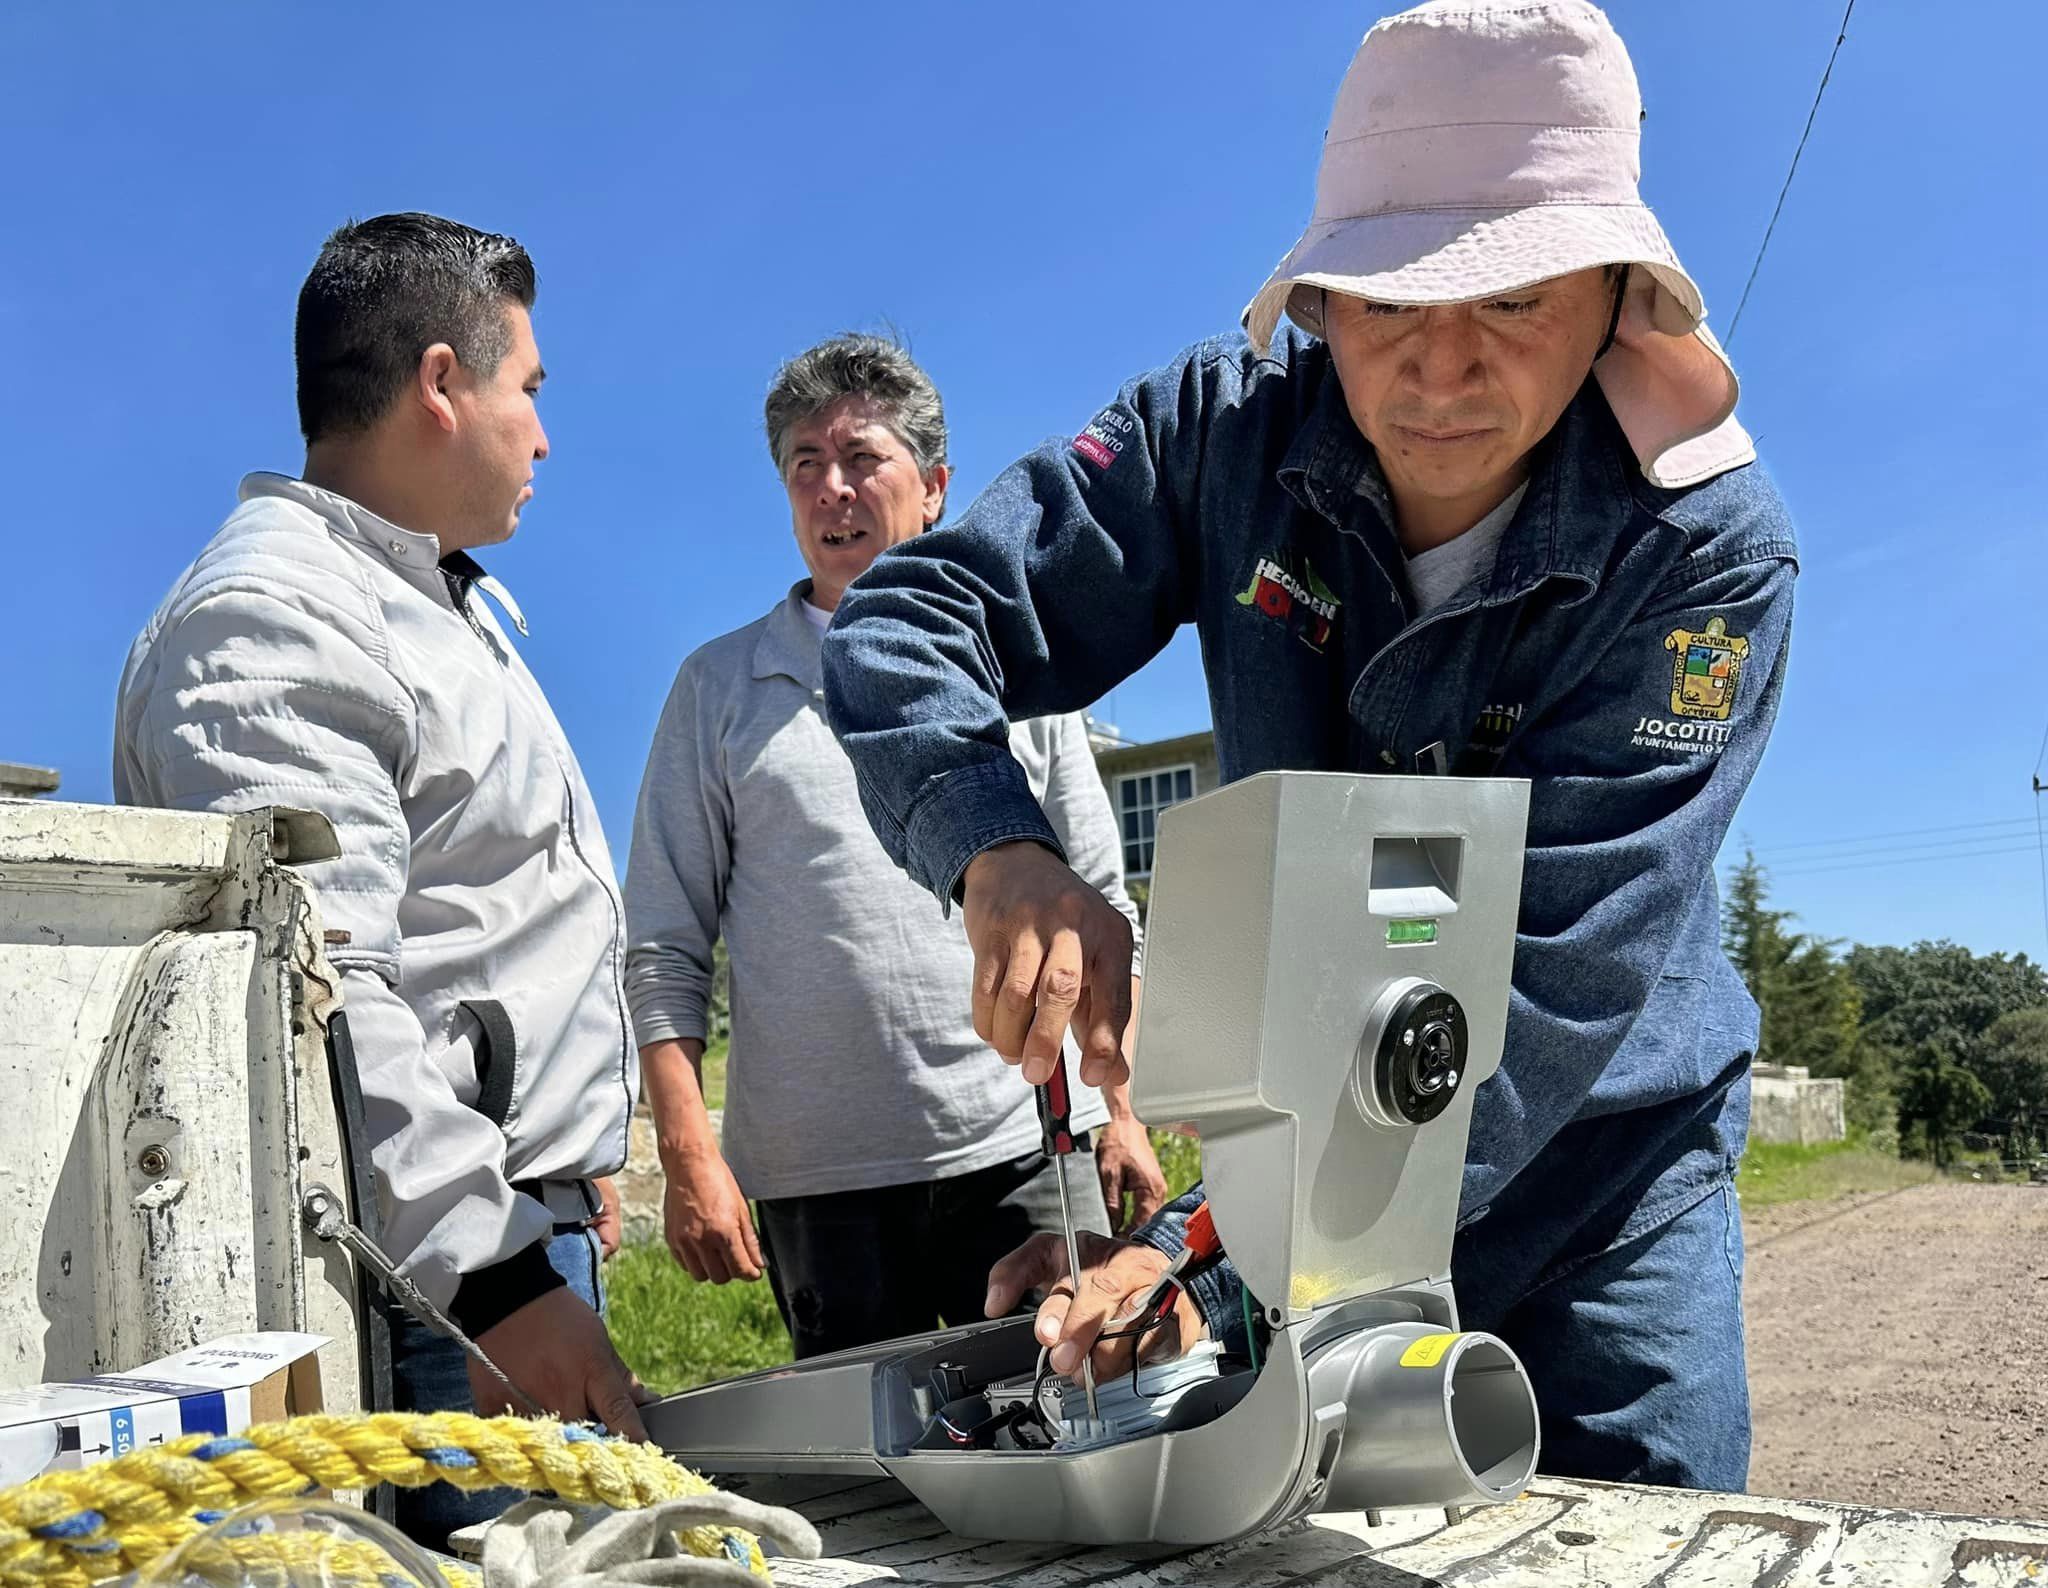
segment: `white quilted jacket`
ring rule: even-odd
[[[374,1146],[385,1246],[432,1299],[448,1306],[460,1277],[546,1237],[550,1216],[509,1181],[593,1178],[623,1165],[638,1066],[623,1006],[621,901],[591,795],[550,707],[470,578],[444,572],[435,538],[401,529],[343,498],[287,477],[256,473],[241,483],[241,501],[136,640],[121,683],[115,751],[116,795],[122,802],[218,812],[276,803],[321,811],[334,822],[343,855],[307,869],[326,929],[349,934],[329,955],[340,970]]]

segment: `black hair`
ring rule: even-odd
[[[408,211],[345,224],[327,239],[298,296],[295,337],[299,419],[307,443],[368,428],[385,412],[416,371],[425,349],[445,341],[465,368],[488,377],[511,345],[505,310],[510,303],[530,310],[538,288],[532,259],[515,240],[429,214]]]

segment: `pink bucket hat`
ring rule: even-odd
[[[1733,416],[1739,387],[1730,362],[1705,324],[1704,299],[1638,192],[1641,94],[1626,48],[1603,13],[1585,0],[1435,0],[1379,22],[1366,34],[1340,86],[1319,169],[1315,213],[1307,229],[1243,313],[1252,344],[1265,350],[1282,312],[1311,335],[1322,336],[1320,288],[1389,303],[1444,304],[1493,297],[1581,269],[1622,262],[1634,266],[1614,338],[1593,371],[1648,480],[1663,487],[1685,487],[1755,459],[1753,443]]]

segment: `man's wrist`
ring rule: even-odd
[[[672,1161],[699,1158],[707,1148],[716,1151],[717,1135],[701,1090],[702,1041],[692,1039],[673,1039],[643,1046],[641,1053],[647,1100],[655,1129],[657,1152],[666,1170]]]
[[[998,841],[983,848],[970,858],[960,876],[959,895],[963,900],[966,887],[988,869],[989,865],[1000,863],[1000,858],[1008,852],[1028,848],[1042,850],[1065,865],[1065,856],[1055,844],[1044,839],[1027,835]]]
[[[546,1242],[535,1242],[505,1259],[463,1275],[449,1310],[455,1322],[472,1338],[480,1336],[534,1300],[567,1283],[548,1259]]]
[[[719,1148],[719,1136],[708,1127],[702,1135],[684,1135],[673,1140],[663,1136],[656,1150],[662,1158],[662,1171],[673,1179],[703,1164],[714,1164],[726,1158]]]
[[[693,1162],[710,1153],[715,1155],[719,1149],[719,1139],[707,1106],[700,1097],[668,1098],[656,1109],[654,1118],[657,1152],[665,1169],[673,1163]]]
[[[973,861],[998,846],[1019,841],[1036,842],[1064,862],[1066,853],[1015,758],[1006,755],[954,770],[932,780],[906,819],[902,840],[913,877],[949,906],[964,899],[965,872]]]

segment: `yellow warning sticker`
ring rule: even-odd
[[[1438,1365],[1451,1345],[1459,1336],[1454,1333],[1438,1333],[1419,1337],[1405,1349],[1399,1360],[1401,1366],[1413,1368],[1430,1368]]]

